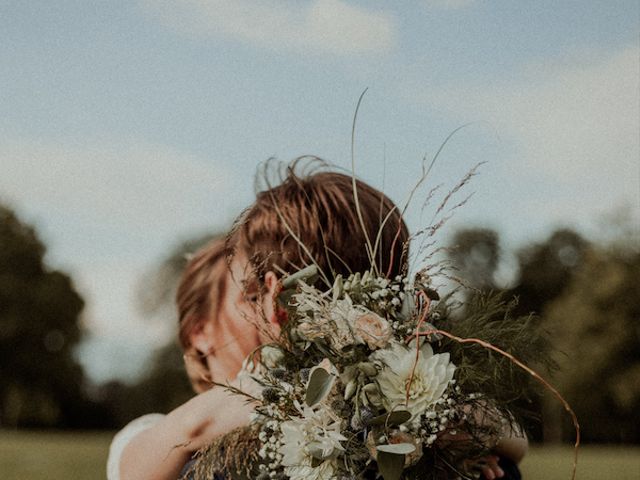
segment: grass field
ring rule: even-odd
[[[112,434],[96,433],[41,433],[0,431],[0,479],[7,480],[93,480],[106,478],[105,465],[109,444]],[[581,448],[577,479],[582,480],[640,480],[640,447],[601,447],[588,446]],[[572,449],[568,447],[532,447],[521,467],[525,480],[569,480],[572,463]]]
[[[107,433],[48,433],[14,432],[0,431],[0,478],[10,480],[97,480],[106,478],[106,469],[105,465],[110,441],[113,434]]]

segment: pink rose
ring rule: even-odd
[[[387,320],[372,312],[361,314],[355,321],[355,327],[356,333],[371,349],[382,348],[386,347],[392,336],[392,330]]]

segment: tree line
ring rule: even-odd
[[[606,227],[609,234],[606,239],[591,242],[572,229],[557,229],[541,241],[533,241],[513,252],[503,250],[498,232],[485,228],[468,228],[456,231],[450,240],[447,255],[456,275],[466,280],[468,296],[492,291],[516,302],[514,314],[533,315],[539,328],[548,331],[554,346],[555,371],[545,373],[570,403],[581,421],[583,439],[587,442],[640,442],[640,343],[640,240],[628,221]],[[68,274],[48,268],[44,258],[46,249],[33,227],[21,221],[10,208],[0,205],[0,428],[117,428],[143,413],[168,411],[193,395],[182,365],[182,354],[177,344],[172,343],[157,351],[151,369],[133,385],[115,381],[100,385],[91,384],[72,353],[82,337],[81,315],[84,303]],[[171,311],[177,278],[185,263],[185,252],[193,251],[211,236],[203,236],[177,246],[154,275],[156,285],[141,300],[149,312],[164,309]],[[573,429],[561,406],[542,394],[531,406],[542,420],[531,428],[534,440],[571,441]],[[509,282],[501,279],[500,270],[509,254],[516,260]]]

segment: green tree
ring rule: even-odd
[[[522,315],[535,313],[541,328],[549,332],[558,369],[552,373],[541,371],[563,394],[575,410],[582,427],[583,440],[587,442],[640,442],[637,426],[640,422],[640,294],[640,247],[636,229],[630,227],[629,219],[622,219],[605,229],[607,236],[596,243],[589,242],[576,232],[567,228],[554,231],[544,241],[528,244],[518,252],[518,274],[513,288],[503,293],[506,299],[513,297],[519,299],[515,312]],[[481,288],[490,285],[495,266],[497,248],[491,248],[496,237],[484,229],[471,229],[458,232],[453,243],[461,247],[450,257],[463,279],[471,279],[471,286]],[[536,400],[529,406],[541,414],[543,422],[541,428],[535,425],[531,432],[535,440],[556,441],[571,441],[574,433],[570,420],[556,400],[545,395],[544,399]]]
[[[150,412],[167,413],[192,397],[194,393],[186,374],[181,349],[175,341],[156,351],[152,359],[149,371],[138,381],[134,385],[129,385],[116,381],[110,382],[99,387],[95,395],[100,402],[109,413],[109,417],[113,422],[112,428],[120,428],[133,419]]]
[[[473,288],[484,290],[496,290],[495,273],[499,263],[501,251],[498,234],[494,230],[486,228],[470,228],[457,231],[452,238],[449,256],[453,266],[465,284]]]
[[[576,271],[580,270],[584,257],[584,253],[589,244],[581,235],[571,229],[557,229],[544,242],[531,244],[520,250],[518,254],[519,272],[516,285],[509,293],[519,299],[518,312],[522,314],[532,313],[541,314],[547,304],[563,293]]]
[[[593,248],[585,252],[583,267],[576,273],[563,293],[544,310],[544,323],[551,331],[559,353],[557,359],[560,367],[555,380],[581,420],[584,441],[640,442],[640,326],[640,249],[627,244],[625,248]],[[560,426],[557,436],[569,440],[574,429],[567,423],[554,422]],[[560,407],[555,403],[545,409],[550,421],[561,416]]]
[[[48,268],[44,262],[45,248],[33,228],[21,222],[10,208],[0,205],[0,426],[67,426],[71,423],[75,408],[83,399],[81,388],[83,381],[83,372],[73,356],[73,348],[80,339],[79,317],[84,305],[83,300],[76,291],[69,276],[61,272]]]

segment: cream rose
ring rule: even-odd
[[[392,330],[387,320],[372,312],[367,312],[358,316],[355,321],[355,334],[359,337],[372,349],[380,349],[387,346],[392,336]]]

